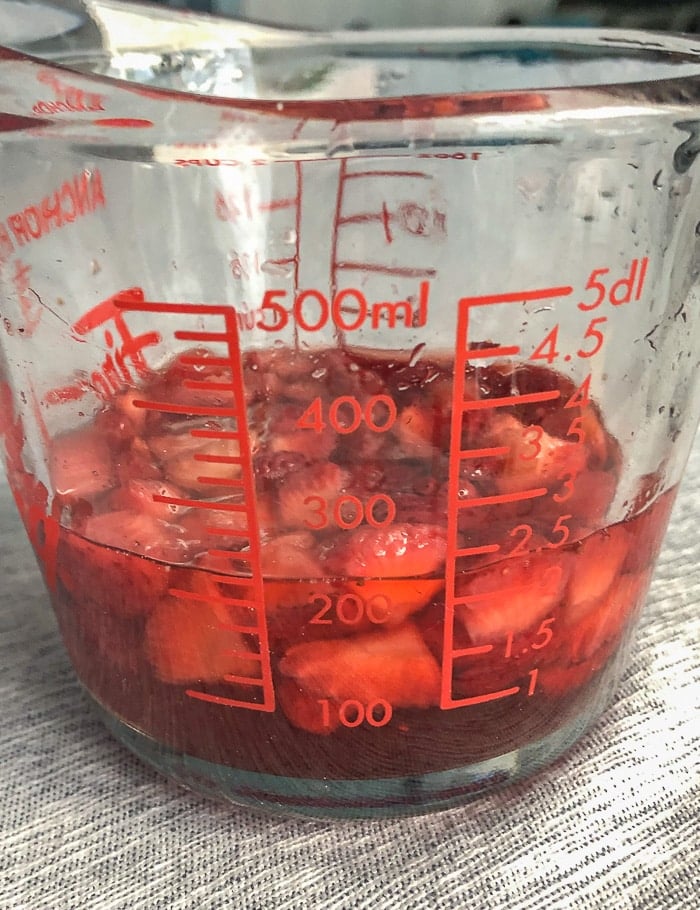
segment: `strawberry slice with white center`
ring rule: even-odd
[[[112,488],[115,483],[115,478],[111,452],[104,435],[94,425],[90,425],[58,436],[52,442],[49,463],[52,486],[56,493],[62,496],[81,498],[88,498],[104,492]]]
[[[424,524],[397,523],[385,528],[361,527],[343,536],[329,555],[326,561],[329,570],[348,577],[373,578],[402,578],[423,576],[442,571],[447,549],[446,532],[444,527]]]
[[[84,536],[95,543],[165,562],[184,562],[187,558],[187,545],[180,527],[158,519],[150,514],[128,510],[121,510],[88,516],[83,528]]]
[[[321,530],[329,527],[337,500],[344,491],[350,480],[349,473],[334,463],[320,463],[316,462],[289,475],[281,482],[278,489],[280,514],[283,526],[302,529]]]
[[[303,643],[291,646],[279,663],[279,668],[282,674],[293,679],[306,694],[339,702],[351,698],[367,706],[381,699],[394,708],[425,708],[439,703],[441,679],[440,667],[417,630],[410,622],[394,629],[366,633],[347,638]]]
[[[163,682],[181,684],[195,681],[241,683],[242,679],[261,680],[261,661],[247,642],[244,634],[236,628],[229,628],[225,615],[207,602],[170,597],[159,602],[148,620],[146,628],[146,654],[157,675]]]
[[[115,490],[109,497],[109,504],[115,511],[122,510],[147,514],[163,521],[174,522],[179,522],[188,511],[188,507],[172,502],[161,501],[161,497],[174,500],[181,499],[184,495],[183,491],[175,485],[161,480],[147,479],[131,479],[123,486]]]
[[[472,575],[458,578],[456,584],[457,601],[456,614],[466,630],[473,645],[495,644],[509,635],[515,635],[532,628],[548,615],[555,615],[564,594],[571,569],[571,558],[569,554],[540,552],[521,557],[512,558],[486,567]]]
[[[614,526],[590,536],[579,545],[576,551],[572,571],[567,588],[565,614],[566,618],[574,622],[591,610],[606,595],[618,577],[625,561],[631,542],[631,536],[622,525]]]
[[[495,447],[507,447],[508,451],[502,469],[497,478],[497,487],[501,493],[512,493],[556,484],[558,488],[565,481],[572,482],[586,466],[587,458],[586,446],[580,442],[573,442],[548,434],[542,427],[535,425],[527,426],[511,415],[500,414],[493,417],[489,430],[489,437]]]

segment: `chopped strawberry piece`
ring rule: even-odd
[[[317,735],[328,735],[340,726],[339,704],[335,702],[330,702],[325,711],[321,700],[314,695],[310,695],[294,680],[290,678],[283,678],[276,688],[276,693],[279,704],[285,716],[295,727]]]
[[[309,460],[321,460],[328,457],[337,444],[337,434],[329,424],[325,424],[318,433],[314,428],[318,425],[315,419],[305,418],[309,400],[313,400],[313,389],[308,392],[300,404],[285,404],[266,411],[267,439],[265,450],[271,454],[279,452],[294,452],[302,455]]]
[[[324,573],[317,557],[314,536],[309,532],[296,532],[282,535],[263,542],[261,548],[261,568],[264,576],[272,578],[289,578],[293,579],[320,578]]]
[[[183,538],[182,529],[177,526],[160,520],[149,514],[136,512],[129,510],[121,510],[89,516],[85,522],[83,532],[86,538],[96,543],[166,562],[181,562],[186,560],[187,552],[186,542]]]
[[[415,627],[407,623],[395,629],[371,632],[348,638],[298,644],[291,647],[280,661],[279,668],[284,675],[293,678],[305,693],[341,702],[345,699],[355,699],[366,704],[382,698],[393,707],[426,707],[439,704],[441,677],[439,666]]]
[[[571,631],[566,633],[570,659],[574,662],[590,659],[606,642],[618,639],[627,625],[631,622],[633,615],[641,606],[650,582],[650,572],[637,575],[625,575],[616,580],[604,597],[599,601],[572,625]]]
[[[150,612],[154,605],[167,589],[170,570],[168,566],[105,547],[73,534],[63,532],[59,540],[57,559],[57,572],[59,580],[76,602],[82,604],[99,613],[105,612],[124,618],[144,615]]]
[[[575,478],[586,466],[586,448],[583,444],[564,440],[550,435],[539,426],[526,426],[511,415],[501,414],[494,417],[491,422],[490,433],[491,444],[496,447],[507,446],[509,451],[501,474],[497,478],[498,489],[503,493],[516,492],[555,484],[559,486],[564,478]]]
[[[55,437],[52,443],[49,462],[52,486],[57,494],[68,497],[87,498],[111,489],[115,483],[114,471],[110,449],[106,439],[93,424]]]
[[[131,480],[155,480],[162,479],[162,473],[148,446],[144,440],[139,437],[135,437],[128,448],[124,448],[115,454],[115,468],[119,484],[123,486],[128,484]]]
[[[183,491],[174,485],[161,480],[147,479],[131,479],[124,485],[114,490],[109,497],[109,506],[115,510],[124,510],[149,515],[164,521],[181,523],[188,511],[188,507],[171,502],[160,501],[159,497],[166,497],[170,499],[181,499],[184,495]]]
[[[366,626],[377,625],[391,627],[399,625],[411,615],[419,611],[432,602],[444,586],[443,579],[409,578],[399,579],[370,580],[346,584],[344,593],[352,595],[361,605],[360,611]],[[345,611],[353,618],[358,609],[353,612],[352,607]]]
[[[115,407],[120,414],[125,418],[132,429],[134,433],[140,433],[144,430],[148,411],[142,407],[135,406],[135,402],[144,398],[143,392],[135,389],[129,389],[115,397],[114,402]]]
[[[204,601],[193,601],[183,598],[170,597],[160,601],[148,620],[146,628],[146,654],[158,677],[164,682],[180,684],[197,681],[219,681],[244,685],[244,679],[257,680],[261,678],[261,662],[240,631],[227,627],[226,620]]]
[[[199,492],[213,498],[234,487],[241,474],[241,466],[236,459],[240,457],[240,448],[235,441],[224,439],[203,439],[184,433],[155,436],[148,440],[149,447],[160,460],[167,478],[187,490]]]
[[[563,597],[571,569],[571,555],[561,552],[541,552],[506,560],[486,567],[471,575],[459,577],[456,583],[458,604],[455,612],[466,629],[472,644],[477,645],[494,643],[509,635],[521,633],[536,626],[545,616],[553,613]]]
[[[280,515],[284,526],[292,528],[309,528],[315,530],[327,527],[336,501],[346,488],[350,477],[349,473],[333,463],[314,463],[287,477],[279,486],[279,503]]]
[[[423,407],[412,404],[403,408],[398,416],[395,427],[395,431],[404,454],[417,458],[428,457],[432,454],[436,438],[436,431],[435,422],[430,413]]]
[[[350,577],[371,578],[401,578],[422,576],[442,572],[447,548],[445,528],[433,525],[398,523],[385,528],[362,527],[350,532],[340,541],[329,555],[326,562],[330,571]]]
[[[566,593],[565,615],[573,620],[587,613],[601,598],[605,596],[618,577],[627,554],[631,540],[630,536],[623,526],[617,525],[592,535],[578,545]]]

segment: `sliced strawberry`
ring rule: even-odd
[[[58,436],[52,441],[49,459],[49,467],[53,489],[61,496],[81,498],[89,498],[112,488],[115,483],[115,475],[110,448],[105,438],[94,425],[90,425]]]
[[[86,519],[83,532],[86,538],[103,545],[165,562],[181,562],[187,560],[187,546],[182,533],[182,529],[177,526],[160,520],[151,515],[130,510],[119,510],[90,516]]]
[[[337,434],[329,423],[320,422],[316,414],[309,416],[309,402],[314,400],[313,392],[317,390],[312,389],[299,404],[283,404],[266,411],[267,439],[265,447],[266,452],[273,454],[279,452],[293,452],[301,454],[310,461],[326,459],[337,445]]]
[[[75,602],[81,604],[98,613],[106,612],[122,618],[144,615],[150,612],[154,605],[164,594],[168,586],[169,570],[168,566],[99,545],[76,535],[63,532],[59,540],[57,559],[57,570],[58,578]]]
[[[283,527],[318,530],[328,528],[336,501],[346,488],[350,478],[349,473],[332,462],[312,464],[287,477],[279,486],[279,508]]]
[[[399,523],[383,528],[363,527],[345,534],[329,555],[326,562],[330,571],[342,576],[365,578],[412,578],[442,572],[447,548],[445,528],[434,525]]]
[[[148,620],[146,628],[146,654],[158,677],[164,682],[180,684],[197,681],[213,682],[218,681],[243,684],[242,679],[261,679],[261,663],[242,633],[236,629],[227,627],[226,619],[217,613],[212,605],[202,600],[191,600],[179,597],[169,597],[160,601]]]
[[[404,455],[420,458],[424,458],[432,455],[436,437],[436,430],[434,417],[426,409],[412,403],[403,408],[399,415],[394,429]]]
[[[235,460],[241,455],[237,441],[224,439],[203,439],[192,436],[190,432],[149,437],[149,446],[163,466],[166,477],[186,490],[203,493],[212,498],[224,494],[235,486],[241,474],[241,465]]]
[[[349,594],[359,603],[360,609],[351,605],[343,611],[349,616],[351,624],[358,611],[364,620],[361,627],[383,626],[389,628],[399,625],[411,615],[418,612],[431,603],[444,586],[443,579],[409,578],[401,579],[369,580],[355,583],[346,583],[344,594]]]
[[[324,707],[323,702],[314,695],[309,695],[294,679],[284,677],[276,687],[276,693],[279,704],[284,714],[294,727],[318,735],[328,735],[340,726],[339,707],[338,702],[330,702]]]
[[[571,555],[561,552],[537,552],[524,557],[513,558],[485,567],[476,573],[458,578],[456,584],[458,603],[456,613],[474,645],[495,643],[509,635],[521,633],[534,627],[557,607],[565,591],[571,568]]]
[[[650,573],[627,575],[618,578],[603,597],[574,624],[570,632],[566,632],[569,657],[574,662],[590,659],[606,642],[617,640],[640,607],[650,582]]]
[[[269,578],[312,579],[322,577],[324,573],[318,558],[316,543],[313,535],[308,532],[293,532],[263,542],[261,548],[261,567],[263,575]]]
[[[518,492],[543,486],[555,485],[559,487],[563,479],[576,477],[586,466],[587,450],[582,443],[572,442],[550,435],[540,427],[524,425],[512,415],[500,414],[492,418],[490,430],[490,442],[494,447],[507,446],[509,451],[502,472],[497,479],[497,486],[501,493]]]
[[[284,675],[292,678],[306,694],[341,702],[346,699],[355,699],[366,705],[382,698],[393,707],[428,707],[439,703],[441,679],[440,667],[414,626],[407,623],[395,629],[371,632],[348,638],[299,644],[291,647],[280,661],[279,668]]]
[[[622,525],[617,525],[596,533],[580,543],[577,547],[566,593],[564,615],[573,622],[593,608],[600,599],[605,596],[618,577],[628,552],[631,540],[630,535]]]
[[[114,405],[116,409],[128,422],[132,429],[136,433],[141,433],[146,426],[147,411],[142,407],[137,407],[134,402],[144,398],[144,394],[141,390],[129,389],[128,390],[116,396],[114,400]]]
[[[162,479],[162,473],[153,455],[145,441],[139,437],[135,437],[129,446],[121,449],[115,456],[115,469],[120,486],[125,486],[132,480],[155,480]]]
[[[188,511],[188,507],[169,502],[161,502],[158,497],[166,497],[170,499],[181,499],[184,495],[183,491],[173,484],[161,480],[147,479],[131,479],[124,485],[114,490],[109,497],[109,505],[114,510],[124,510],[145,514],[161,520],[180,524]]]

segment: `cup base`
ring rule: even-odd
[[[533,775],[557,759],[574,744],[600,715],[609,701],[619,677],[619,661],[614,659],[602,675],[596,696],[573,721],[540,739],[492,759],[448,770],[407,777],[371,779],[341,780],[286,777],[232,768],[178,752],[129,725],[106,710],[94,697],[87,693],[98,715],[115,738],[144,761],[171,779],[189,789],[206,796],[277,815],[345,819],[392,817],[416,815],[454,807]]]

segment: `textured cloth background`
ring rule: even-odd
[[[165,781],[115,743],[87,710],[61,646],[39,576],[4,483],[0,480],[0,910],[298,910],[599,910],[692,910],[700,905],[700,440],[694,452],[638,636],[637,645],[615,702],[594,729],[555,766],[532,780],[463,808],[416,819],[328,823],[270,818],[209,802]]]

